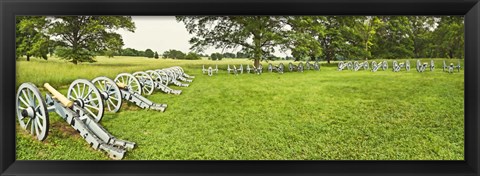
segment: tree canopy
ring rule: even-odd
[[[120,51],[123,44],[122,37],[114,31],[120,29],[125,29],[134,33],[135,26],[130,17],[124,16],[57,16],[53,18],[49,33],[53,36],[55,40],[61,44],[57,54],[58,56],[75,64],[79,62],[94,62],[95,51],[107,50]]]

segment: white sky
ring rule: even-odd
[[[133,48],[137,50],[142,50],[151,49],[155,52],[156,51],[160,54],[169,49],[175,49],[184,52],[190,52],[190,45],[188,41],[193,35],[189,35],[182,22],[177,22],[174,16],[132,16],[132,19],[135,24],[136,28],[134,33],[123,30],[119,30],[118,32],[122,37],[125,44],[123,48]],[[210,54],[214,52],[222,52],[221,49],[216,49],[212,47],[204,51],[205,54]],[[285,56],[285,54],[276,51],[275,55],[280,56]],[[223,52],[231,52],[236,53],[238,50],[226,50]]]

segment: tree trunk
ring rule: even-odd
[[[76,66],[77,64],[78,63],[76,59],[73,59],[72,62],[72,64],[73,62]]]
[[[330,61],[331,59],[328,55],[327,57],[327,63],[330,64]]]
[[[254,61],[254,65],[257,69],[259,65],[260,64],[259,59],[255,59]]]
[[[27,61],[30,61],[30,55],[27,55]]]

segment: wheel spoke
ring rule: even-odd
[[[113,111],[111,109],[110,103],[108,102],[106,102],[111,100],[109,98],[105,103],[106,103],[109,110],[109,111]]]
[[[84,104],[85,107],[93,108],[94,109],[98,111],[99,111],[99,107],[95,107],[91,105],[87,104]]]
[[[82,95],[81,97],[84,97],[86,86],[86,84],[83,84]]]
[[[90,113],[92,116],[92,117],[96,118],[96,114],[93,113],[90,109],[86,108],[85,107],[86,112],[87,110],[89,114]]]
[[[35,120],[35,130],[37,137],[40,133],[39,128],[40,128],[42,127],[38,125],[40,125],[40,123],[38,119],[37,117]]]
[[[89,89],[89,90],[86,95],[81,98],[86,99],[87,99],[87,98],[93,91],[93,89]]]
[[[28,103],[20,96],[19,95],[19,100],[25,105],[27,106],[25,107],[29,107],[30,106],[29,103]]]
[[[73,88],[72,91],[75,95],[75,97],[79,97],[77,91],[76,92],[75,88]]]
[[[32,122],[31,124],[31,128],[30,133],[33,134],[35,126],[35,122]],[[29,123],[31,120],[32,119],[29,119]]]
[[[77,89],[78,91],[77,98],[82,96],[83,95],[79,93],[81,93],[80,89],[81,89],[79,84],[76,84]],[[78,97],[78,95],[79,95],[79,96]]]

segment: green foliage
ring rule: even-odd
[[[149,58],[153,58],[155,54],[151,49],[146,49],[144,55],[145,57]]]
[[[241,47],[242,51],[250,54],[255,61],[254,65],[258,66],[260,60],[265,58],[264,56],[275,51],[274,47],[284,38],[279,34],[283,33],[284,29],[279,17],[271,16],[176,16],[177,21],[184,23],[188,32],[195,35],[195,36],[188,41],[192,44],[191,49],[201,52],[207,47],[213,46],[214,48],[231,49]]]
[[[224,57],[224,55],[220,53],[216,52],[218,53],[212,53],[209,58],[209,60],[222,60]]]
[[[93,62],[94,55],[91,53],[105,50],[119,51],[123,45],[123,41],[120,35],[114,32],[115,30],[124,29],[133,32],[135,28],[134,24],[131,19],[131,17],[123,16],[54,16],[52,22],[51,27],[48,32],[55,37],[56,41],[61,43],[64,46],[60,52],[62,55],[59,56],[75,64],[82,62]]]
[[[200,55],[197,54],[193,52],[189,52],[185,57],[186,60],[200,60],[201,59]]]
[[[159,57],[158,53],[156,52],[155,51],[154,58],[156,59],[160,58]]]
[[[21,56],[26,56],[28,62],[31,56],[41,58],[47,60],[47,56],[49,52],[49,47],[51,44],[50,38],[45,33],[49,20],[44,16],[16,16],[16,58],[23,57]]]
[[[236,54],[228,52],[224,52],[226,53],[223,53],[223,56],[226,58],[236,58]]]
[[[173,49],[171,49],[169,50],[164,52],[162,55],[163,58],[182,59],[185,59],[186,54],[181,51]]]
[[[434,33],[434,38],[433,40],[436,45],[433,45],[437,51],[437,55],[435,55],[439,57],[458,58],[464,58],[464,22],[463,17],[457,16],[445,16],[439,18],[438,29]]]

